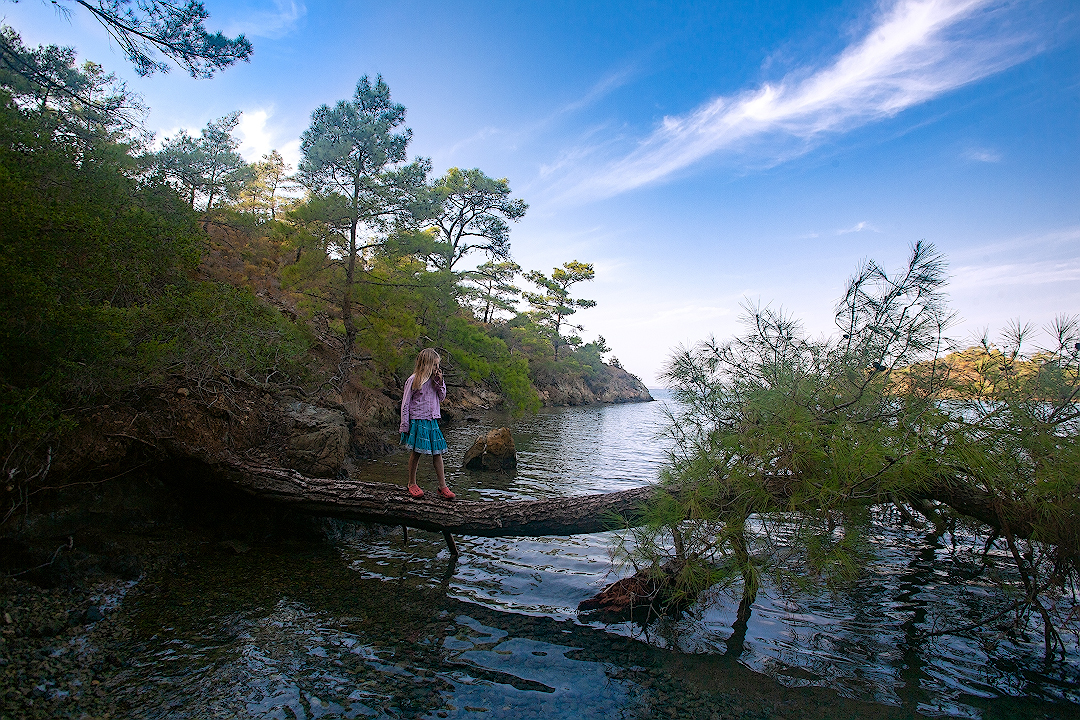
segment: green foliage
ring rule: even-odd
[[[483,323],[493,322],[496,312],[515,312],[516,299],[520,294],[520,290],[512,284],[513,279],[522,270],[518,264],[509,260],[499,262],[487,261],[474,270],[464,274],[468,285],[462,290],[462,297],[474,307],[474,312]]]
[[[565,318],[575,313],[579,309],[595,307],[595,300],[575,299],[570,297],[569,289],[572,285],[594,279],[595,273],[592,263],[581,263],[575,260],[563,264],[562,268],[555,268],[550,278],[537,271],[531,271],[525,275],[528,280],[542,289],[540,293],[523,292],[522,295],[533,308],[533,319],[536,324],[547,330],[554,349],[554,359],[558,362],[559,346],[565,344],[576,344],[581,340],[575,336],[565,338],[561,335]],[[582,326],[569,326],[573,330],[581,330]]]
[[[352,100],[341,100],[332,108],[325,104],[314,111],[310,126],[301,136],[302,158],[297,176],[312,193],[315,205],[307,215],[300,212],[312,237],[321,243],[321,249],[327,261],[320,267],[330,270],[340,289],[335,293],[345,334],[344,349],[346,357],[351,355],[358,331],[353,305],[358,276],[372,257],[371,252],[384,244],[384,232],[395,222],[406,224],[424,184],[430,163],[421,159],[406,165],[407,148],[413,134],[410,129],[397,130],[404,122],[406,108],[391,101],[389,88],[379,75],[374,83],[366,75],[358,81]],[[322,220],[323,228],[315,227]]]
[[[501,339],[492,336],[471,321],[459,316],[448,319],[444,338],[441,343],[449,355],[448,368],[475,381],[494,381],[495,386],[503,393],[509,409],[515,413],[536,411],[540,406],[539,396],[530,382],[528,361],[522,356],[512,356],[507,346]]]
[[[125,53],[139,75],[148,76],[158,72],[167,73],[170,67],[159,55],[177,64],[195,78],[208,78],[239,60],[248,60],[252,52],[252,45],[242,34],[230,40],[219,32],[211,34],[205,29],[204,22],[209,16],[202,2],[190,0],[182,4],[168,0],[142,0],[134,5],[128,0],[72,0],[90,12]]]
[[[871,262],[858,270],[836,312],[838,335],[832,339],[810,338],[790,316],[767,307],[746,307],[746,333],[722,343],[710,340],[674,354],[665,373],[677,405],[670,429],[675,448],[663,480],[671,495],[649,509],[649,526],[632,536],[637,549],[626,548],[635,563],[663,564],[672,552],[696,572],[682,576],[681,591],[693,596],[707,588],[697,581],[734,567],[742,578],[745,605],[748,609],[761,574],[770,573],[783,585],[842,587],[856,579],[873,555],[864,539],[869,523],[911,516],[905,506],[940,525],[944,515],[965,514],[981,519],[993,542],[1003,542],[1014,555],[1023,584],[1021,609],[1041,614],[1047,631],[1047,653],[1061,642],[1052,613],[1066,578],[1076,578],[1080,553],[1080,482],[1080,445],[1077,441],[1080,347],[1077,320],[1063,317],[1053,326],[1054,345],[1027,357],[1022,353],[1023,329],[1015,329],[995,356],[987,342],[984,361],[956,376],[942,356],[949,347],[943,335],[953,317],[944,303],[945,266],[932,247],[919,243],[905,269],[890,275]],[[1006,518],[1017,528],[1030,522],[1031,533],[1015,537]],[[886,505],[903,508],[899,515],[884,513]]]
[[[528,206],[522,199],[511,199],[508,179],[492,179],[478,169],[461,170],[455,167],[449,169],[445,175],[432,183],[424,201],[430,205],[422,214],[430,216],[430,225],[437,233],[438,241],[430,258],[438,269],[450,272],[463,257],[476,250],[487,252],[491,264],[497,260],[509,261],[510,253],[508,220],[516,222],[524,216]]]
[[[38,120],[7,104],[0,109],[0,209],[7,221],[0,226],[1,279],[10,290],[0,301],[0,309],[7,321],[2,329],[5,352],[4,374],[8,377],[37,376],[47,359],[68,351],[93,353],[83,349],[98,342],[78,318],[103,306],[126,307],[148,300],[179,281],[193,268],[200,251],[200,238],[195,220],[171,192],[157,186],[142,186],[124,176],[115,164],[79,156],[74,149],[51,141]]]
[[[5,88],[18,106],[37,111],[42,121],[84,150],[95,147],[99,153],[107,143],[125,143],[137,145],[142,141],[141,122],[146,110],[138,96],[128,91],[125,83],[117,79],[113,73],[105,73],[100,65],[89,61],[76,68],[74,49],[69,47],[41,46],[32,50],[24,47],[18,34],[9,27],[0,26],[0,87]]]
[[[205,210],[213,209],[215,198],[222,200],[228,195],[235,194],[246,177],[246,166],[237,151],[240,143],[231,136],[239,121],[240,112],[233,112],[207,124],[200,132],[199,137],[192,137],[183,129],[175,137],[163,139],[161,150],[149,158],[151,168],[157,177],[172,184],[180,194],[188,198],[191,208],[195,208],[197,198],[205,197]]]
[[[275,220],[282,201],[279,192],[287,187],[291,166],[287,164],[277,150],[265,154],[260,161],[250,165],[241,185],[236,189],[236,197],[239,207],[253,216]]]
[[[7,220],[0,225],[0,281],[9,291],[0,296],[0,366],[5,474],[23,483],[42,475],[58,435],[73,425],[63,409],[94,403],[136,385],[159,381],[168,373],[180,372],[195,378],[237,377],[253,382],[294,381],[305,374],[300,359],[310,343],[307,336],[245,290],[190,280],[207,240],[193,211],[167,186],[136,181],[125,174],[129,164],[115,161],[112,153],[85,152],[40,112],[22,111],[4,96],[0,105],[0,211]]]
[[[309,331],[286,320],[281,314],[258,299],[248,290],[217,283],[195,283],[187,291],[167,294],[153,304],[140,308],[128,347],[131,355],[118,357],[113,361],[128,366],[127,383],[142,383],[162,380],[164,375],[176,373],[198,380],[218,379],[223,375],[259,385],[294,382],[303,379],[308,373],[303,357],[313,342]]]

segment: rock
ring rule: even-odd
[[[671,560],[658,569],[644,569],[629,577],[621,579],[609,585],[598,594],[579,603],[578,610],[584,612],[598,610],[609,613],[624,614],[655,607],[661,610],[667,606],[678,575],[683,566],[679,560]]]
[[[287,406],[285,415],[289,418],[290,434],[286,446],[286,458],[290,466],[297,470],[318,477],[332,477],[338,474],[344,462],[350,439],[350,430],[343,412],[295,401]]]
[[[618,367],[604,365],[591,377],[575,377],[563,378],[552,384],[537,384],[537,391],[544,406],[568,406],[636,402],[648,402],[653,400],[648,390],[639,378]]]
[[[190,393],[188,389],[184,387],[176,389],[176,394],[183,397],[187,397]]]
[[[104,615],[98,606],[91,605],[86,609],[84,616],[86,622],[90,623],[97,622],[103,619]]]
[[[489,431],[487,435],[478,437],[471,448],[467,451],[463,460],[463,467],[471,469],[498,470],[516,467],[516,448],[510,430],[505,427]]]

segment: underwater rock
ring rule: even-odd
[[[682,563],[677,560],[672,560],[658,568],[649,568],[639,571],[635,575],[621,579],[609,585],[596,595],[579,603],[578,610],[584,612],[598,610],[623,615],[645,609],[666,607],[669,603],[670,596],[678,575],[682,568]]]

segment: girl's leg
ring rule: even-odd
[[[416,484],[416,477],[421,454],[415,451],[413,451],[410,456],[408,463],[409,479],[409,485],[413,485]]]
[[[445,482],[443,456],[441,454],[432,456],[433,465],[435,469],[438,483],[438,492],[441,497],[450,500],[454,500],[456,496],[449,488]]]
[[[443,458],[442,454],[432,455],[433,466],[435,470],[438,484],[438,487],[446,487]]]

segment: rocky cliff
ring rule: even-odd
[[[592,378],[584,377],[557,380],[551,384],[536,386],[544,406],[571,406],[593,404],[639,402],[648,402],[653,400],[652,396],[639,378],[618,367],[605,365]]]

